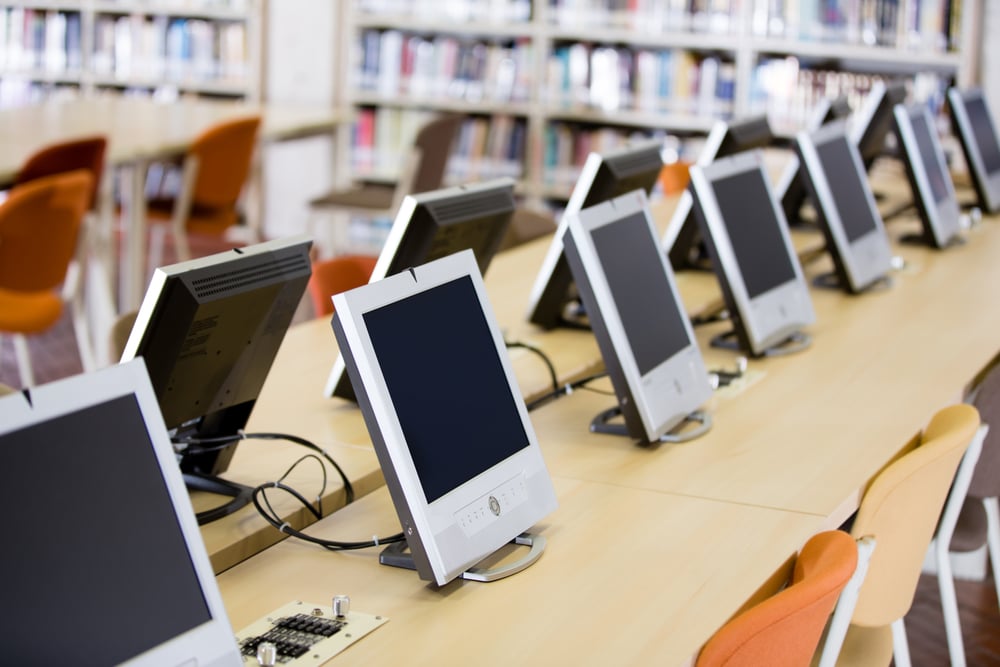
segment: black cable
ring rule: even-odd
[[[574,382],[557,387],[552,391],[537,398],[526,405],[526,407],[529,412],[561,396],[571,394],[575,389],[585,388],[588,383],[606,376],[606,370],[580,379]],[[601,393],[603,393],[599,390],[587,389]]]
[[[505,341],[506,348],[521,348],[529,351],[541,358],[548,369],[553,391],[557,391],[559,387],[557,374],[554,366],[548,356],[539,348],[530,344],[519,341]]]

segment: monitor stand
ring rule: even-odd
[[[842,282],[835,271],[830,271],[817,274],[812,281],[812,285],[818,288],[839,290],[843,287]],[[883,275],[875,280],[860,291],[865,292],[888,289],[892,287],[893,283],[891,276],[887,275]]]
[[[232,498],[228,503],[197,513],[196,517],[199,525],[204,525],[232,514],[250,503],[252,498],[253,488],[248,486],[225,480],[214,476],[191,472],[184,472],[183,476],[187,489],[192,490],[203,491]]]
[[[703,411],[694,411],[683,417],[682,421],[671,431],[661,436],[654,442],[673,443],[681,443],[690,441],[709,431],[712,426],[712,420],[709,414]],[[623,414],[620,406],[615,406],[601,412],[592,419],[590,426],[590,432],[597,433],[632,437],[625,423],[612,423],[611,420]],[[686,424],[698,423],[697,427],[689,430],[681,431]]]
[[[794,332],[782,341],[754,356],[761,357],[782,356],[799,352],[809,347],[812,341],[811,336],[803,332]],[[710,345],[718,348],[739,351],[744,351],[740,344],[735,329],[714,336],[710,341]]]
[[[494,567],[485,567],[475,566],[462,573],[458,578],[474,581],[485,582],[492,582],[516,574],[536,562],[546,547],[546,540],[543,536],[525,532],[515,537],[509,544],[529,547],[528,553],[515,561],[498,565]],[[390,544],[380,553],[379,562],[384,565],[413,570],[417,570],[411,553],[409,553],[406,540]]]

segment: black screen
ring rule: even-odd
[[[614,223],[601,226],[591,231],[591,236],[640,374],[644,375],[688,345],[689,341],[679,309],[672,295],[656,240],[651,234],[645,218],[641,213],[636,213]]]
[[[120,663],[210,620],[210,615],[135,397],[125,396],[0,436],[6,474],[0,495],[10,541],[0,552],[0,570],[4,576],[3,599],[7,612],[0,626],[0,642],[4,647],[4,662],[21,665],[106,665]]]
[[[941,202],[947,197],[948,193],[945,181],[946,175],[938,160],[934,146],[930,128],[923,113],[911,115],[911,122],[917,145],[919,156],[931,188],[931,194],[936,202]]]
[[[1000,144],[987,108],[983,99],[978,97],[968,100],[965,104],[965,109],[970,121],[976,144],[979,150],[986,172],[990,174],[1000,171]]]
[[[845,233],[850,244],[876,228],[876,222],[868,202],[868,197],[861,179],[865,177],[856,168],[851,153],[851,147],[845,135],[817,146],[817,151],[825,174]]]
[[[795,273],[786,249],[774,208],[761,169],[754,169],[713,181],[713,188],[725,226],[735,254],[737,263],[751,299],[795,278]]]
[[[529,441],[471,277],[465,276],[364,314],[365,323],[428,504],[529,445]]]

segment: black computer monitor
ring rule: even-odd
[[[411,554],[401,553],[402,541],[381,554],[380,563],[415,568],[421,578],[442,585],[457,577],[490,580],[519,569],[507,561],[495,571],[471,568],[519,536],[557,507],[554,490],[472,252],[465,250],[335,296],[333,328],[357,393],[359,403]],[[532,563],[545,544],[539,535],[531,540],[532,549],[518,567]]]
[[[250,488],[218,478],[228,467],[277,352],[302,297],[311,274],[310,251],[312,241],[302,236],[267,242],[155,269],[121,360],[143,357],[165,422],[174,442],[211,441],[210,445],[187,447],[178,456],[187,486],[234,497],[229,503],[199,514],[199,523],[206,523],[236,511],[250,500]]]
[[[909,106],[897,105],[894,111],[897,136],[900,142],[904,165],[922,225],[922,233],[916,236],[906,236],[903,240],[918,240],[936,248],[944,248],[959,240],[962,227],[962,215],[932,115],[927,105],[918,103]]]
[[[1000,210],[1000,146],[995,121],[983,92],[981,88],[971,88],[963,90],[953,87],[948,90],[949,109],[953,127],[962,147],[971,180],[977,194],[978,204],[983,211],[994,213]]]
[[[793,225],[803,222],[801,215],[803,205],[807,202],[808,194],[799,158],[796,154],[790,158],[775,187],[775,193],[780,201],[788,223]],[[846,95],[835,98],[824,98],[818,102],[804,128],[805,132],[815,132],[827,124],[850,116],[851,109]]]
[[[823,285],[835,284],[850,293],[858,293],[883,282],[892,265],[891,247],[858,151],[848,135],[844,122],[835,122],[811,132],[801,132],[796,138],[796,152],[803,166],[802,173],[834,264],[834,272],[823,276],[819,281]]]
[[[691,173],[696,215],[733,324],[730,334],[714,338],[713,344],[741,349],[754,356],[764,356],[802,349],[809,341],[800,329],[814,321],[815,317],[809,292],[794,250],[784,216],[772,192],[759,151],[749,151],[716,161],[709,165],[692,167]]]
[[[659,245],[643,191],[638,190],[567,216],[568,229],[565,239],[565,253],[590,320],[618,401],[616,406],[599,414],[590,427],[593,431],[626,435],[641,443],[688,439],[707,430],[708,416],[696,409],[711,397],[712,389],[691,324],[683,308],[673,274]],[[703,427],[678,433],[669,433],[686,421],[699,421]],[[620,414],[625,424],[611,420]]]
[[[480,270],[484,274],[502,242],[515,208],[514,181],[508,177],[480,183],[444,188],[405,197],[374,268],[369,282],[374,282],[386,277],[464,249],[472,249]],[[328,397],[334,396],[354,401],[355,393],[349,378],[345,372],[343,355],[337,356],[323,393]]]
[[[754,149],[770,146],[775,140],[765,114],[733,122],[718,121],[709,134],[696,165],[704,167],[721,158]],[[693,199],[689,188],[681,196],[663,238],[663,246],[675,270],[696,268],[703,269],[708,268],[708,255],[700,236],[699,227],[693,213]]]
[[[887,139],[894,130],[893,117],[893,110],[896,105],[903,103],[906,97],[906,90],[903,82],[890,82],[876,81],[854,118],[851,127],[851,136],[857,146],[866,170],[870,169],[876,158],[885,153]]]
[[[528,321],[549,330],[558,326],[589,327],[581,313],[573,284],[573,276],[566,262],[563,250],[563,241],[566,231],[565,216],[637,189],[651,193],[663,168],[661,139],[641,142],[603,153],[590,152],[582,169],[559,225],[538,273],[529,298]]]

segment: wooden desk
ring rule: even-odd
[[[352,609],[389,616],[390,621],[331,664],[469,664],[484,665],[643,664],[674,665],[683,663],[777,571],[786,574],[790,556],[815,532],[819,520],[813,516],[555,477],[559,508],[535,529],[549,540],[546,551],[536,563],[514,577],[487,584],[457,580],[439,589],[419,580],[415,572],[378,565],[378,549],[333,553],[290,539],[219,575],[218,580],[230,619],[236,630],[293,599],[327,604],[334,594],[350,594]],[[381,489],[308,529],[310,534],[345,541],[399,530],[387,490]]]

